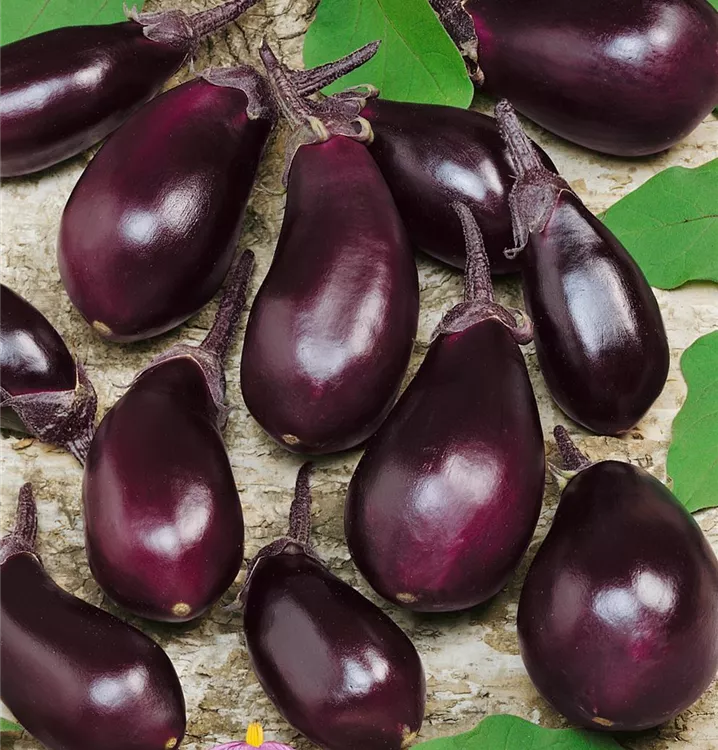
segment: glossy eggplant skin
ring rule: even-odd
[[[23,727],[50,750],[170,750],[180,746],[185,730],[185,702],[177,674],[164,651],[140,631],[109,614],[63,591],[50,579],[34,551],[37,517],[30,484],[21,489],[16,529],[3,540],[0,552],[0,614],[3,622],[0,637],[0,690],[3,703],[11,710]]]
[[[563,492],[553,524],[528,573],[519,602],[518,629],[522,658],[533,682],[546,699],[571,722],[595,729],[638,731],[661,724],[687,708],[704,692],[718,671],[718,562],[701,530],[689,513],[659,481],[635,466],[607,460],[579,471]]]
[[[88,455],[83,486],[83,496],[87,555],[94,578],[113,600],[135,614],[155,620],[179,622],[195,618],[216,602],[231,584],[242,564],[244,531],[242,511],[229,460],[218,426],[218,411],[200,366],[189,357],[173,357],[145,370],[102,420]]]
[[[387,615],[351,587],[332,574],[314,557],[290,546],[282,553],[260,559],[252,573],[245,595],[244,629],[252,666],[262,686],[287,721],[323,750],[398,750],[405,747],[421,726],[425,700],[425,678],[420,660],[410,640]]]
[[[77,373],[74,359],[59,334],[40,311],[5,285],[0,285],[0,361],[2,365],[2,387],[12,395],[50,391],[74,390],[77,382]]]
[[[11,43],[2,48],[3,84],[0,96],[0,151],[3,177],[28,174],[56,164],[85,150],[108,135],[161,89],[163,85],[181,66],[190,52],[190,43],[181,44],[179,40],[153,41],[145,36],[142,24],[133,21],[103,26],[84,26],[60,28]]]
[[[93,434],[97,400],[95,392],[81,365],[75,361],[60,335],[42,313],[26,300],[6,286],[0,284],[0,425],[4,428],[31,435],[69,451],[83,464]]]
[[[537,4],[526,0],[468,0],[464,7],[472,17],[479,44],[479,64],[485,76],[485,91],[509,99],[516,109],[550,131],[576,143],[598,151],[621,156],[643,156],[663,151],[685,138],[718,103],[718,15],[706,0],[565,0]]]
[[[619,435],[631,429],[645,414],[662,391],[669,368],[669,349],[658,303],[642,272],[613,234],[567,189],[559,194],[544,230],[530,232],[527,246],[521,252],[525,306],[534,324],[534,339],[539,363],[552,396],[567,415],[593,432],[606,435]]]
[[[236,86],[198,78],[167,92],[142,109],[106,142],[78,182],[63,213],[58,244],[58,260],[61,277],[72,302],[98,333],[114,341],[129,342],[152,337],[174,328],[204,306],[220,288],[234,257],[246,205],[269,133],[276,122],[272,106],[250,115],[242,78],[260,91],[267,84],[250,68],[241,68]]]
[[[323,143],[300,146],[290,169],[285,217],[272,265],[255,299],[248,322],[241,364],[242,391],[249,411],[269,435],[290,451],[320,455],[352,448],[370,436],[382,422],[394,402],[409,362],[418,320],[418,278],[411,247],[388,188],[365,145],[339,135]]]
[[[371,439],[349,485],[345,510],[345,528],[348,545],[356,566],[380,595],[397,605],[424,612],[442,612],[465,609],[486,601],[503,587],[521,559],[533,535],[541,507],[545,474],[544,445],[537,407],[523,357],[506,325],[490,318],[454,334],[443,333],[432,342],[422,366],[377,434]]]
[[[371,123],[374,137],[369,149],[389,186],[413,245],[435,258],[463,270],[466,258],[463,234],[450,205],[456,200],[468,205],[481,228],[493,273],[501,274],[519,271],[519,261],[506,258],[503,251],[512,245],[513,239],[508,196],[514,181],[510,157],[492,118],[477,112],[442,106],[370,99],[361,114]],[[555,169],[549,157],[537,147],[547,168]]]

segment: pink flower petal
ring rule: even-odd
[[[264,742],[259,749],[244,742],[236,742],[217,746],[212,750],[293,750],[293,748],[284,744],[268,741],[270,742]]]

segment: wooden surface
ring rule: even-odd
[[[556,485],[550,480],[539,527],[527,557],[509,587],[487,605],[470,612],[448,616],[417,616],[377,602],[411,635],[424,661],[428,680],[427,714],[421,737],[430,738],[467,730],[489,713],[513,713],[547,726],[563,726],[562,719],[539,697],[525,674],[518,652],[515,625],[517,596],[528,564],[550,524],[557,503]],[[70,304],[59,281],[55,255],[57,229],[63,205],[91,154],[85,154],[41,175],[8,181],[2,188],[2,279],[43,311],[84,363],[98,390],[100,416],[116,401],[139,368],[173,343],[200,341],[212,319],[215,303],[177,330],[150,342],[129,346],[110,345],[95,336]],[[312,747],[285,724],[264,695],[250,669],[241,635],[241,615],[229,615],[218,606],[197,623],[174,628],[130,619],[166,647],[183,681],[188,709],[187,750],[210,748],[221,741],[242,738],[249,721],[262,721],[268,738],[290,742],[303,750]],[[2,529],[9,529],[17,491],[23,481],[33,481],[40,508],[39,548],[50,574],[68,591],[123,616],[115,606],[105,600],[88,571],[84,550],[80,498],[82,471],[70,456],[36,442],[2,435]],[[657,292],[670,338],[672,361],[668,384],[649,415],[624,440],[595,437],[569,426],[579,444],[593,458],[613,457],[636,462],[663,480],[672,420],[686,395],[678,364],[680,353],[697,338],[718,327],[718,287],[690,284],[675,292]],[[235,407],[224,433],[244,508],[247,530],[246,557],[284,531],[299,458],[287,454],[269,440],[245,412],[238,383],[241,331],[227,367],[228,399]],[[529,128],[588,206],[597,213],[669,165],[696,166],[718,156],[718,120],[710,116],[685,142],[664,155],[635,161],[605,158],[560,141],[534,127]],[[265,0],[234,25],[201,46],[196,68],[257,60],[255,50],[264,34],[287,63],[300,66],[302,37],[314,5],[308,0]],[[343,540],[342,505],[347,484],[360,453],[356,452],[319,461],[314,480],[314,539],[321,555],[335,572],[378,601],[355,571]],[[250,204],[240,248],[251,247],[258,256],[252,289],[256,290],[270,263],[281,222],[284,199],[281,183],[285,129],[280,128],[270,147]],[[718,688],[715,684],[697,704],[665,727],[624,741],[625,747],[643,750],[674,748],[718,749]],[[460,299],[462,287],[459,274],[421,256],[421,318],[411,373],[424,356],[431,331],[445,310]],[[562,417],[546,392],[532,346],[525,351],[539,404],[546,437]],[[698,521],[718,549],[718,510],[696,514]],[[515,306],[521,303],[516,280],[498,282],[498,298]],[[4,740],[3,746],[16,750],[38,750],[41,746],[27,735]],[[179,0],[173,4],[190,12],[215,4],[209,0]],[[223,601],[232,601],[245,571]],[[151,0],[145,9],[158,10],[162,4]],[[187,69],[171,85],[190,77]]]

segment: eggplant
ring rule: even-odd
[[[664,388],[671,356],[659,306],[644,274],[615,236],[590,212],[562,178],[544,168],[508,102],[502,101],[495,107],[499,127],[513,157],[517,178],[510,197],[516,247],[509,254],[520,254],[524,300],[527,311],[533,322],[537,358],[551,395],[568,416],[594,433],[619,436],[634,427],[649,409]]]
[[[359,116],[361,97],[331,98],[319,104],[305,101],[294,91],[288,74],[265,43],[261,53],[283,110],[295,127],[284,219],[272,264],[250,310],[241,365],[242,391],[248,410],[264,430],[284,448],[298,453],[323,454],[349,449],[367,439],[382,422],[394,402],[408,366],[418,322],[419,291],[417,271],[409,241],[387,184],[363,142],[371,136],[368,123]]]
[[[274,97],[265,78],[248,65],[210,70],[189,82],[172,89],[144,107],[107,140],[78,181],[63,212],[58,243],[58,261],[61,277],[71,300],[95,331],[107,339],[124,342],[150,338],[176,327],[204,306],[220,288],[235,254],[247,203],[265,147],[276,120]],[[378,45],[370,45],[318,71],[305,71],[302,80],[311,88],[323,85],[372,56]]]
[[[81,364],[73,358],[60,335],[42,313],[19,295],[4,285],[0,285],[0,368],[2,372],[2,383],[0,387],[0,418],[2,427],[34,436],[43,441],[58,445],[70,452],[83,464],[94,432],[94,423],[97,405],[96,393]]]
[[[551,132],[590,149],[619,156],[645,156],[668,149],[690,134],[718,103],[718,15],[707,0],[553,0],[541,4],[524,0],[430,0],[461,50],[470,58],[470,68],[480,67],[477,77],[487,93],[510,100],[519,111]]]
[[[89,450],[83,484],[83,500],[87,556],[93,576],[111,599],[138,616],[161,621],[182,622],[197,618],[220,598],[236,577],[243,559],[244,530],[242,510],[230,463],[221,435],[229,410],[224,404],[225,382],[223,363],[239,322],[254,257],[251,251],[245,251],[230,277],[212,327],[200,347],[178,345],[153,360],[136,378],[122,398],[105,414]]]
[[[185,703],[179,679],[166,653],[142,632],[59,588],[46,572],[36,551],[37,513],[30,483],[20,489],[15,530],[0,542],[0,590],[2,629],[0,636],[0,687],[2,700],[26,730],[50,750],[172,750],[179,747],[185,732]]]
[[[332,574],[317,557],[310,544],[311,517],[310,464],[305,464],[299,473],[291,509],[289,535],[264,547],[251,563],[241,598],[244,605],[244,631],[251,664],[265,692],[288,722],[322,750],[399,750],[409,746],[420,728],[425,710],[425,678],[421,661],[411,641],[386,614],[350,586]]]
[[[369,149],[390,189],[413,245],[435,258],[463,270],[466,262],[464,238],[451,206],[455,202],[466,203],[481,228],[492,272],[499,275],[519,271],[518,259],[508,259],[503,252],[512,242],[512,226],[508,198],[515,177],[510,155],[499,133],[494,119],[480,113],[452,107],[369,98],[360,115],[370,122],[374,136]],[[546,153],[536,146],[544,165],[553,172],[556,168]]]
[[[521,653],[527,671],[540,693],[572,723],[598,730],[639,731],[664,723],[689,707],[706,690],[718,672],[718,560],[694,518],[663,484],[639,467],[610,459],[591,464],[573,445],[564,428],[558,426],[555,433],[570,479],[563,490],[553,524],[530,568],[521,593],[518,610],[518,630]]]
[[[3,177],[29,174],[57,164],[98,143],[159,92],[168,79],[194,54],[200,39],[235,19],[258,0],[230,0],[222,5],[190,16],[179,10],[139,14],[133,8],[127,22],[108,25],[62,27],[2,46],[3,84],[0,94],[0,172]]]
[[[495,303],[488,262],[479,230],[468,206],[455,203],[455,221],[465,231],[467,260],[465,300],[449,311],[439,325],[421,367],[376,435],[370,440],[349,484],[345,509],[345,533],[353,561],[373,588],[392,603],[420,612],[444,612],[465,609],[488,600],[503,587],[519,563],[534,533],[541,507],[545,476],[544,444],[537,406],[524,360],[517,343],[527,344],[531,337],[529,323],[518,327],[512,313]]]

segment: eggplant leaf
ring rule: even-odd
[[[474,729],[466,733],[433,740],[418,745],[416,749],[429,750],[621,750],[620,746],[608,736],[575,729],[547,729],[515,716],[509,715],[494,715],[486,718]]]
[[[663,171],[613,205],[602,217],[604,222],[625,246],[642,269],[651,285],[664,289],[673,289],[689,281],[700,280],[718,282],[718,158],[696,168],[672,167]]]
[[[712,507],[718,507],[718,330],[698,339],[681,356],[681,368],[688,387],[687,397],[673,423],[672,439],[667,458],[667,472],[673,483],[673,492],[690,512]]]
[[[22,727],[20,725],[2,717],[0,717],[0,733],[19,733],[23,731]]]
[[[126,20],[122,0],[6,0],[1,4],[0,15],[0,41],[4,45],[22,38],[57,28],[68,26],[109,24]],[[136,2],[127,2],[128,6],[136,5],[138,10],[142,8],[143,0],[136,0]]]
[[[315,19],[305,37],[304,60],[306,67],[313,67],[339,58],[371,41],[381,40],[382,44],[376,56],[369,62],[326,89],[324,93],[334,93],[352,85],[374,84],[385,98],[404,101],[441,104],[465,108],[471,104],[474,89],[460,54],[426,0],[320,0]]]

